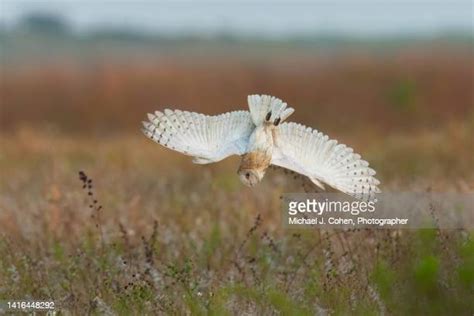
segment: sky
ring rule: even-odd
[[[168,34],[208,34],[231,33],[243,35],[254,35],[275,37],[296,35],[334,33],[368,36],[412,34],[433,35],[447,31],[474,31],[473,20],[473,0],[358,0],[296,1],[286,0],[274,1],[266,0],[246,1],[226,0],[216,1],[196,0],[192,1],[110,0],[65,0],[61,1],[39,0],[0,0],[0,22],[7,27],[13,25],[23,16],[32,12],[53,13],[64,17],[79,32],[104,27],[125,27],[148,32]]]

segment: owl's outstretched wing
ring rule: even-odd
[[[157,111],[153,114],[148,114],[149,122],[143,122],[144,127],[142,130],[145,135],[156,142],[168,148],[196,158],[192,161],[203,164],[219,161],[231,155],[240,155],[245,153],[249,137],[255,127],[248,111],[236,111],[214,116],[209,116],[192,112],[165,109],[164,112]]]
[[[286,168],[309,177],[313,182],[319,186],[323,186],[322,182],[336,189],[359,199],[371,199],[375,193],[380,192],[378,185],[380,182],[374,177],[375,171],[368,167],[369,163],[361,159],[360,155],[353,153],[353,149],[343,144],[338,144],[336,140],[331,140],[325,135],[318,131],[302,125],[294,123],[282,123],[275,132],[273,154],[271,164]]]

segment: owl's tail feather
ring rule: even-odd
[[[248,95],[248,103],[252,119],[255,125],[259,126],[263,124],[273,124],[277,126],[291,115],[294,111],[294,109],[290,107],[287,107],[287,103],[283,102],[282,100],[272,96],[266,95]]]

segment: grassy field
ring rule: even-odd
[[[294,119],[312,125],[356,149],[377,171],[384,191],[452,191],[470,193],[474,191],[472,56],[456,51],[435,56],[410,50],[391,56],[350,55],[345,57],[292,59],[281,55],[267,61],[241,59],[196,61],[165,59],[127,63],[65,63],[50,65],[7,65],[2,72],[2,128],[0,144],[0,299],[52,299],[65,314],[265,314],[298,315],[393,314],[472,315],[474,311],[474,236],[472,231],[418,230],[376,230],[342,231],[307,229],[289,230],[282,225],[280,195],[301,190],[301,186],[281,174],[268,174],[261,185],[251,190],[241,185],[236,174],[238,157],[210,166],[194,166],[188,158],[160,148],[139,133],[140,121],[146,112],[169,105],[209,113],[244,107],[247,93],[272,93],[290,102],[296,110]]]

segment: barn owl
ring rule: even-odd
[[[241,155],[241,161],[237,172],[242,183],[250,187],[254,186],[262,180],[268,167],[272,165],[284,168],[307,177],[315,185],[324,190],[326,185],[359,199],[371,198],[376,193],[380,192],[378,187],[379,181],[374,177],[375,172],[361,156],[353,152],[352,148],[343,145],[314,129],[292,122],[288,123],[284,122],[295,110],[278,98],[266,95],[249,95],[248,100],[249,111],[236,111],[214,116],[209,116],[192,112],[166,109],[162,112],[157,111],[153,114],[148,114],[149,121],[143,122],[143,133],[152,140],[170,149],[193,157],[193,163],[206,164],[217,162],[231,155]]]

